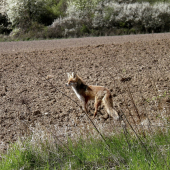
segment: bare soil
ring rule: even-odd
[[[168,126],[169,120],[169,107],[170,101],[169,97],[170,83],[170,33],[164,34],[153,34],[107,37],[82,38],[40,41],[18,42],[0,42],[0,125],[1,129],[0,134],[0,149],[3,150],[7,149],[8,144],[14,142],[20,137],[33,133],[37,126],[43,130],[55,135],[60,139],[64,139],[68,137],[75,137],[75,135],[92,134],[93,127],[83,112],[77,104],[82,105],[72,90],[65,86],[67,79],[66,72],[76,72],[89,84],[105,86],[111,90],[114,102],[114,108],[118,111],[120,115],[125,114],[130,123],[133,124],[148,126],[148,124],[156,126],[159,125],[164,126]],[[99,130],[106,135],[117,131],[121,129],[120,123],[109,117],[101,106],[96,117],[93,121]],[[92,119],[94,109],[92,101],[89,105],[89,114]]]

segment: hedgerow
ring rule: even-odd
[[[143,3],[134,3],[130,4],[124,3],[118,3],[111,1],[107,1],[109,0],[94,2],[93,4],[87,5],[90,3],[88,0],[84,0],[84,3],[78,3],[74,1],[68,4],[68,7],[66,13],[66,17],[61,18],[57,19],[52,23],[51,27],[57,29],[60,27],[63,36],[71,34],[77,34],[78,31],[79,34],[86,33],[91,33],[95,30],[101,30],[105,28],[110,29],[119,29],[123,28],[130,29],[135,29],[141,32],[150,32],[155,31],[153,32],[169,31],[170,23],[170,3],[157,3],[153,5],[147,2]]]
[[[124,0],[126,1],[118,0],[69,0],[71,1],[65,0],[7,0],[7,14],[9,19],[12,24],[13,28],[20,28],[20,32],[21,36],[25,33],[33,38],[49,38],[76,37],[90,35],[106,35],[119,34],[116,30],[123,30],[119,32],[128,33],[135,33],[158,32],[168,32],[170,27],[170,3],[163,2],[159,2],[153,3],[158,0],[149,0],[149,2],[139,2],[142,0]]]

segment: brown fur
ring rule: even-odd
[[[86,85],[86,83],[77,75],[73,73],[72,74],[72,75],[68,73],[68,81],[67,85],[72,86],[73,89],[79,99],[83,102],[83,106],[87,114],[87,104],[89,100],[95,100],[94,107],[95,107],[94,116],[94,117],[96,116],[98,107],[103,103],[108,114],[114,118],[119,119],[118,113],[113,109],[113,103],[111,93],[108,89],[102,86]]]

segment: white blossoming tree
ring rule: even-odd
[[[158,32],[163,31],[169,31],[170,25],[170,3],[159,3],[151,4],[147,2],[143,2],[139,3],[134,0],[74,0],[7,0],[8,9],[7,12],[9,18],[13,25],[22,28],[22,27],[27,28],[31,22],[38,23],[45,25],[50,25],[49,30],[52,30],[61,37],[68,36],[76,36],[93,33],[99,32],[103,32],[110,29],[135,29],[141,32],[149,32],[154,31]]]
[[[132,29],[133,28],[138,29],[141,31],[161,31],[165,30],[168,31],[170,26],[170,3],[161,3],[151,4],[146,2],[144,3],[128,3],[136,0],[127,1],[124,4],[122,0],[116,2],[112,0],[73,0],[69,0],[68,7],[66,11],[66,17],[55,20],[51,26],[51,27],[56,28],[62,30],[63,35],[67,35],[71,32],[77,34],[83,30],[86,31],[91,30],[89,31],[115,28],[119,29],[120,28]]]
[[[50,25],[54,19],[58,17],[61,13],[61,11],[60,7],[66,8],[66,0],[7,0],[7,14],[10,19],[10,20],[14,26],[19,25],[19,27],[27,27],[27,24],[30,24],[31,20],[32,21],[44,24],[45,25]]]

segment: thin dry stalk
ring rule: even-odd
[[[45,126],[46,130],[53,135],[58,142],[66,149],[80,161],[80,163],[82,163],[81,159],[72,152],[59,138],[50,130]],[[29,126],[25,121],[21,122],[25,125],[26,129],[29,129]],[[24,105],[25,103],[26,108],[29,108],[29,105],[28,101],[23,103]],[[29,114],[31,114],[31,110],[29,109],[28,110]]]
[[[129,86],[127,82],[126,85],[127,88],[126,88],[130,97],[132,103],[136,113],[141,123],[141,118],[137,107],[135,103],[131,92]]]
[[[156,163],[153,158],[151,154],[145,145],[142,141],[142,140],[138,135],[130,123],[126,117],[126,115],[122,112],[125,118],[125,119],[131,128],[134,133],[141,144],[142,146],[146,151],[146,152],[149,156],[155,165],[156,165]]]
[[[145,145],[142,141],[142,140],[138,135],[128,120],[122,110],[121,111],[122,113],[125,118],[126,121],[136,136],[137,138],[140,142],[142,146],[146,151],[146,152],[149,156],[153,162],[155,164],[156,164],[153,158],[152,157],[151,153],[149,151]],[[135,107],[135,109],[137,113],[137,116],[139,114],[138,109],[137,109],[133,99],[133,97],[131,94],[132,101]],[[102,67],[110,76],[112,79],[112,75],[106,70],[108,69],[105,69],[102,65]],[[128,90],[129,88],[127,84]],[[129,91],[130,93],[130,90]],[[140,119],[140,116],[139,117]],[[123,120],[124,122],[124,119]]]
[[[118,159],[111,153],[109,144],[107,142],[103,135],[102,135],[92,120],[89,116],[87,112],[83,110],[81,106],[74,100],[69,96],[67,95],[56,87],[56,86],[53,85],[52,82],[51,82],[47,79],[46,78],[39,70],[39,76],[40,74],[41,78],[43,78],[50,84],[52,88],[54,88],[64,96],[66,97],[78,106],[82,111],[83,112],[85,113],[88,119],[94,127],[103,140],[105,144],[107,147],[106,147],[108,151],[112,154],[116,163],[119,164],[118,161]],[[24,55],[25,58],[32,67],[36,70],[37,70],[37,69],[34,64],[33,64],[31,60],[27,59],[29,58]]]

